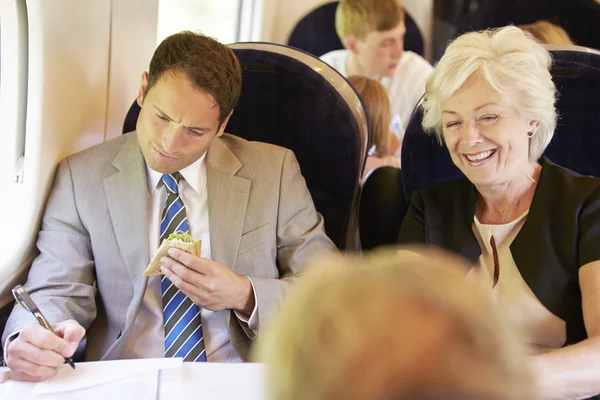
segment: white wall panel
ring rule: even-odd
[[[126,114],[137,95],[143,71],[147,71],[149,63],[156,46],[158,1],[144,0],[118,0],[112,2],[112,25],[110,39],[111,44],[106,135],[107,140],[115,137],[121,134],[124,119]]]
[[[136,96],[142,72],[146,70],[156,45],[158,0],[0,0],[2,32],[17,31],[19,21],[9,19],[16,1],[25,3],[27,9],[29,46],[27,67],[20,66],[8,59],[4,60],[13,70],[4,70],[9,77],[3,87],[2,104],[9,104],[19,78],[26,67],[28,79],[25,89],[27,101],[25,127],[26,137],[23,179],[21,183],[14,182],[14,154],[19,142],[15,133],[17,119],[10,115],[9,108],[3,108],[1,138],[9,150],[10,158],[0,151],[0,255],[0,306],[10,300],[10,290],[15,283],[23,279],[35,248],[35,242],[44,205],[58,162],[67,156],[121,134],[125,114]],[[2,55],[15,53],[5,51]]]
[[[40,216],[58,161],[67,155],[103,141],[106,114],[108,75],[110,17],[110,1],[52,0],[26,0],[29,23],[29,56],[24,174],[22,183],[2,182],[2,195],[0,199],[0,220],[2,224],[0,231],[0,288],[2,304],[10,297],[10,289],[18,278],[18,273],[25,270],[37,233]]]

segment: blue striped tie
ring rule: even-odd
[[[165,330],[165,357],[182,357],[186,361],[207,361],[203,338],[202,328],[200,316],[200,309],[164,275],[161,282]],[[188,226],[186,212],[178,190],[178,184],[181,178],[181,174],[177,173],[163,175],[162,180],[167,190],[167,195],[162,214],[160,229],[160,242],[176,231],[188,232]]]

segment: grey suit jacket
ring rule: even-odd
[[[149,261],[148,226],[148,192],[145,164],[136,133],[132,132],[69,157],[60,163],[46,207],[37,243],[39,254],[33,263],[25,286],[51,323],[74,319],[87,329],[86,361],[117,359],[122,352],[141,304],[147,282],[142,273]],[[335,251],[335,247],[324,232],[322,217],[317,213],[293,152],[280,147],[246,140],[226,134],[214,140],[207,153],[207,183],[212,259],[239,274],[252,277],[256,292],[259,328],[301,271],[308,257],[323,251]],[[246,360],[254,334],[230,312],[228,325],[230,340],[242,358]],[[2,339],[4,344],[7,335],[35,322],[32,316],[17,305],[10,316]]]

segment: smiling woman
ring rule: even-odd
[[[510,315],[509,322],[531,349],[530,360],[542,398],[586,398],[600,393],[599,369],[596,361],[600,355],[600,300],[597,295],[600,288],[600,179],[584,177],[553,163],[542,155],[552,138],[556,124],[555,89],[549,70],[551,58],[547,50],[529,35],[514,26],[465,34],[451,43],[426,84],[426,98],[423,104],[423,127],[437,136],[466,178],[415,192],[399,236],[399,243],[427,243],[459,254],[472,261],[473,267],[466,278],[486,287],[497,304]]]
[[[479,73],[475,73],[447,100],[442,103],[442,125],[443,138],[453,161],[467,177],[481,192],[502,184],[509,184],[509,187],[532,187],[530,178],[536,179],[539,174],[539,165],[529,157],[530,138],[529,133],[534,134],[539,128],[539,120],[524,117],[514,105],[514,101],[496,90]],[[524,210],[513,210],[516,215],[520,215]]]

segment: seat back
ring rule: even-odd
[[[557,108],[559,119],[552,141],[544,153],[551,161],[581,174],[600,177],[600,114],[597,106],[600,102],[600,52],[577,46],[567,46],[547,45],[554,59],[551,71],[552,77],[558,92]],[[408,124],[402,147],[402,170],[405,198],[409,202],[413,191],[434,185],[438,183],[456,180],[464,176],[453,163],[446,148],[441,146],[435,137],[425,134],[421,126],[422,113],[420,107]]]
[[[368,127],[365,109],[360,98],[353,88],[338,72],[314,56],[289,47],[270,43],[239,43],[230,45],[243,66],[243,84],[241,98],[228,124],[227,131],[244,138],[276,144],[294,150],[317,210],[324,216],[326,233],[340,249],[346,249],[346,237],[351,218],[367,153]]]
[[[505,26],[511,24],[516,25],[533,23],[538,20],[546,20],[564,28],[577,45],[600,49],[600,5],[594,0],[482,0],[480,6],[458,23],[457,35],[474,30],[480,30],[488,28]]]
[[[336,32],[335,25],[335,13],[339,1],[334,1],[319,6],[314,9],[304,16],[296,25],[292,31],[288,39],[287,44],[319,57],[328,52],[344,48]],[[424,53],[424,42],[423,35],[413,19],[405,10],[405,16],[406,32],[404,43],[405,50],[412,51],[422,56]]]
[[[557,107],[559,117],[554,136],[545,153],[551,160],[560,165],[584,175],[600,177],[600,114],[599,110],[600,98],[600,51],[574,46],[556,46],[548,45],[554,59],[552,70],[553,80],[559,93]]]
[[[134,100],[127,113],[124,120],[122,131],[123,134],[136,130],[136,126],[138,117],[141,109],[137,103],[137,100]]]
[[[225,131],[249,140],[265,142],[285,147],[294,151],[316,208],[324,216],[326,233],[340,249],[345,249],[349,227],[357,225],[352,220],[356,206],[355,202],[366,157],[369,134],[366,112],[361,99],[350,84],[339,73],[322,61],[307,53],[278,44],[249,42],[230,45],[240,62],[243,72],[242,94]],[[134,102],[125,120],[124,132],[134,130],[140,107]]]
[[[409,203],[404,200],[401,169],[385,165],[370,172],[363,184],[359,202],[359,229],[361,246],[362,250],[370,250],[381,245],[393,245],[397,243],[400,227]]]

